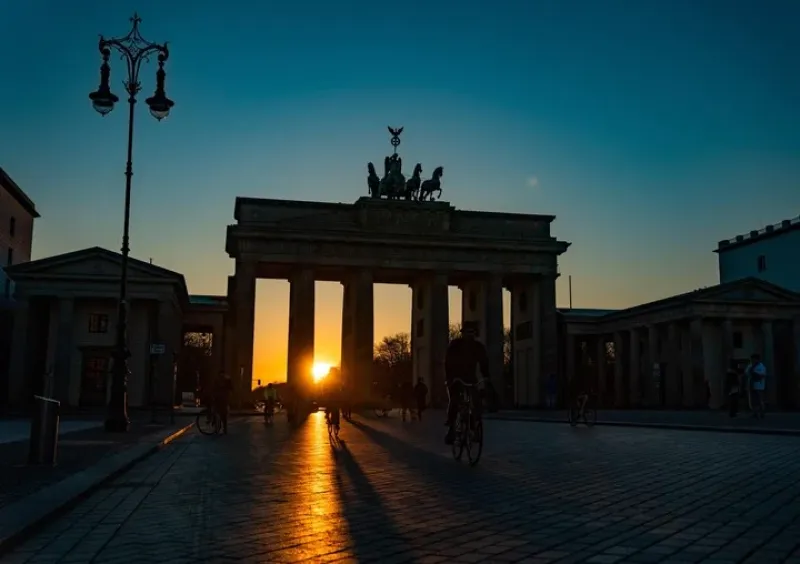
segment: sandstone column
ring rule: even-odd
[[[504,344],[503,309],[502,294],[503,290],[502,277],[498,274],[491,274],[486,284],[485,313],[485,343],[488,355],[490,376],[499,400],[505,397],[504,360],[503,348]]]
[[[254,343],[255,304],[256,290],[256,263],[248,261],[237,261],[236,267],[235,294],[235,321],[236,325],[235,340],[236,360],[234,366],[234,371],[231,375],[234,391],[235,403],[241,405],[251,390],[252,384],[253,351]]]
[[[762,344],[762,361],[766,368],[767,372],[765,404],[769,407],[775,408],[778,403],[778,395],[779,380],[775,372],[774,338],[773,323],[770,321],[762,321],[760,328]]]
[[[689,364],[687,374],[685,374],[685,407],[697,407],[702,406],[705,400],[705,393],[702,387],[704,384],[705,369],[704,360],[705,352],[704,347],[705,343],[703,326],[704,324],[702,318],[695,318],[690,321],[689,332],[689,351],[688,349]]]
[[[445,274],[434,274],[421,277],[413,283],[412,326],[412,342],[413,376],[415,381],[422,377],[429,389],[431,405],[441,407],[447,404],[447,395],[445,387],[445,360],[448,343],[449,323],[448,280]]]
[[[604,335],[595,335],[595,342],[596,374],[598,399],[600,403],[600,406],[605,407],[606,389],[606,370],[607,366],[606,361],[606,341]]]
[[[626,357],[626,352],[624,341],[624,336],[622,332],[618,331],[614,333],[615,370],[614,371],[615,393],[615,407],[620,408],[626,406],[626,391],[624,373],[625,375],[625,363],[628,359]]]
[[[682,401],[681,396],[682,382],[679,381],[680,377],[682,360],[681,356],[680,329],[677,323],[673,322],[668,325],[667,334],[667,358],[665,375],[662,381],[665,397],[665,402],[668,407],[680,407]]]
[[[558,379],[560,365],[558,344],[559,340],[558,331],[558,314],[556,306],[556,274],[541,277],[539,294],[541,322],[539,326],[541,331],[541,373],[543,377],[539,387],[539,392],[541,395],[544,382],[552,373]]]
[[[69,395],[72,377],[72,361],[75,348],[73,344],[74,324],[74,298],[60,298],[58,306],[58,319],[56,341],[56,347],[54,363],[54,398],[59,400],[65,405],[69,405]]]
[[[502,277],[497,274],[490,274],[487,278],[470,282],[462,286],[462,323],[469,322],[475,323],[478,329],[478,339],[486,346],[489,359],[489,368],[491,380],[498,394],[502,397],[505,386],[503,379],[503,340]]]
[[[16,299],[13,323],[11,354],[9,370],[9,404],[13,406],[25,405],[29,400],[25,396],[29,388],[25,382],[28,376],[27,370],[29,365],[27,356],[29,347],[28,339],[29,329],[29,311],[30,305],[28,299],[17,295]]]
[[[721,361],[723,348],[722,329],[719,325],[709,322],[704,322],[702,329],[703,374],[701,379],[695,381],[696,399],[697,406],[702,407],[708,406],[715,409],[721,407],[722,403],[720,395],[722,374],[724,370]],[[710,388],[710,401],[706,398]]]
[[[315,281],[313,269],[308,268],[299,268],[293,272],[289,280],[290,284],[290,304],[289,321],[287,382],[293,386],[300,394],[308,394],[312,389],[312,372],[314,357],[315,292]]]
[[[565,377],[561,381],[561,389],[558,391],[561,393],[561,397],[568,402],[572,402],[574,398],[568,397],[568,390],[570,390],[574,387],[573,382],[576,377],[576,336],[568,333],[566,337],[566,349],[565,353],[566,357],[566,362]]]
[[[647,341],[648,345],[647,354],[647,366],[645,367],[642,392],[645,406],[650,407],[655,407],[659,405],[659,396],[662,376],[660,364],[659,347],[660,332],[656,325],[652,324],[647,327]]]
[[[513,324],[512,331],[512,345],[514,381],[516,390],[515,403],[519,406],[535,406],[542,403],[544,380],[542,376],[542,312],[540,294],[540,279],[531,277],[515,281],[511,287],[511,307]]]
[[[629,393],[629,402],[632,407],[641,407],[641,393],[640,389],[641,373],[641,344],[639,330],[637,327],[629,331],[630,337],[630,351],[629,360],[630,364]]]
[[[728,404],[727,375],[727,371],[731,366],[731,361],[734,355],[733,338],[733,323],[729,318],[722,321],[721,334],[722,339],[720,360],[721,364],[718,377],[712,385],[712,395],[717,394],[720,396],[721,404]]]
[[[361,269],[352,273],[343,283],[342,348],[341,368],[343,377],[353,386],[353,393],[360,399],[367,399],[372,389],[372,371],[374,340],[374,300],[372,271]]]

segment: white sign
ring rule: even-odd
[[[153,355],[160,355],[165,353],[166,349],[165,345],[163,344],[151,344],[150,347],[150,354]]]

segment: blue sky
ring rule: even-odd
[[[366,194],[366,161],[381,161],[389,149],[386,125],[405,126],[401,151],[405,163],[422,162],[426,171],[444,165],[444,197],[460,208],[556,214],[556,235],[574,244],[562,260],[561,273],[573,275],[575,307],[623,307],[716,283],[715,242],[800,213],[800,3],[791,1],[693,0],[654,2],[611,0],[364,2],[164,2],[27,0],[0,7],[0,42],[3,76],[0,148],[2,165],[36,202],[42,214],[36,228],[34,255],[40,257],[94,245],[118,249],[123,202],[126,112],[122,105],[103,120],[92,110],[87,96],[98,84],[97,34],[126,34],[130,13],[139,10],[146,39],[172,42],[166,89],[177,105],[169,119],[158,124],[140,103],[136,126],[132,231],[133,255],[185,273],[193,293],[223,293],[232,266],[224,251],[224,227],[231,222],[235,195],[350,202]],[[153,93],[155,66],[143,69],[143,98]],[[112,58],[112,82],[122,97],[120,62]],[[559,302],[567,303],[565,275],[559,284]],[[385,307],[378,316],[406,317]]]

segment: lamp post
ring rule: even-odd
[[[166,96],[164,89],[165,76],[164,65],[170,55],[167,44],[150,43],[143,38],[139,31],[140,17],[135,13],[131,19],[132,29],[125,37],[106,39],[100,35],[99,50],[103,60],[100,69],[100,84],[98,90],[89,95],[94,109],[103,116],[112,111],[119,98],[111,92],[109,84],[110,68],[108,61],[112,51],[117,51],[127,67],[127,77],[122,80],[128,96],[129,108],[126,177],[121,272],[115,346],[112,355],[113,361],[111,391],[105,423],[106,432],[126,432],[130,426],[127,411],[127,380],[129,373],[127,361],[130,356],[127,344],[127,319],[128,315],[127,292],[127,283],[129,248],[129,231],[132,165],[132,155],[134,112],[137,95],[141,89],[139,74],[142,63],[149,60],[150,55],[157,54],[156,90],[153,96],[145,100],[151,114],[159,121],[167,116],[175,103]]]

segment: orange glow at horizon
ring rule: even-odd
[[[257,380],[264,382],[286,382],[287,367],[289,310],[289,283],[285,281],[259,280],[257,284],[253,370],[252,377],[254,386]],[[314,358],[332,367],[339,366],[341,354],[342,286],[335,282],[317,282],[315,286],[315,341]],[[401,332],[411,333],[411,321],[412,292],[408,286],[376,284],[374,288],[374,339],[377,343],[386,336]],[[451,286],[449,293],[450,322],[460,321],[461,316],[461,290]],[[504,318],[506,327],[510,318],[508,292],[504,292]]]
[[[314,382],[319,382],[325,378],[326,378],[332,366],[331,364],[322,362],[317,362],[315,361],[312,368],[312,375]]]

